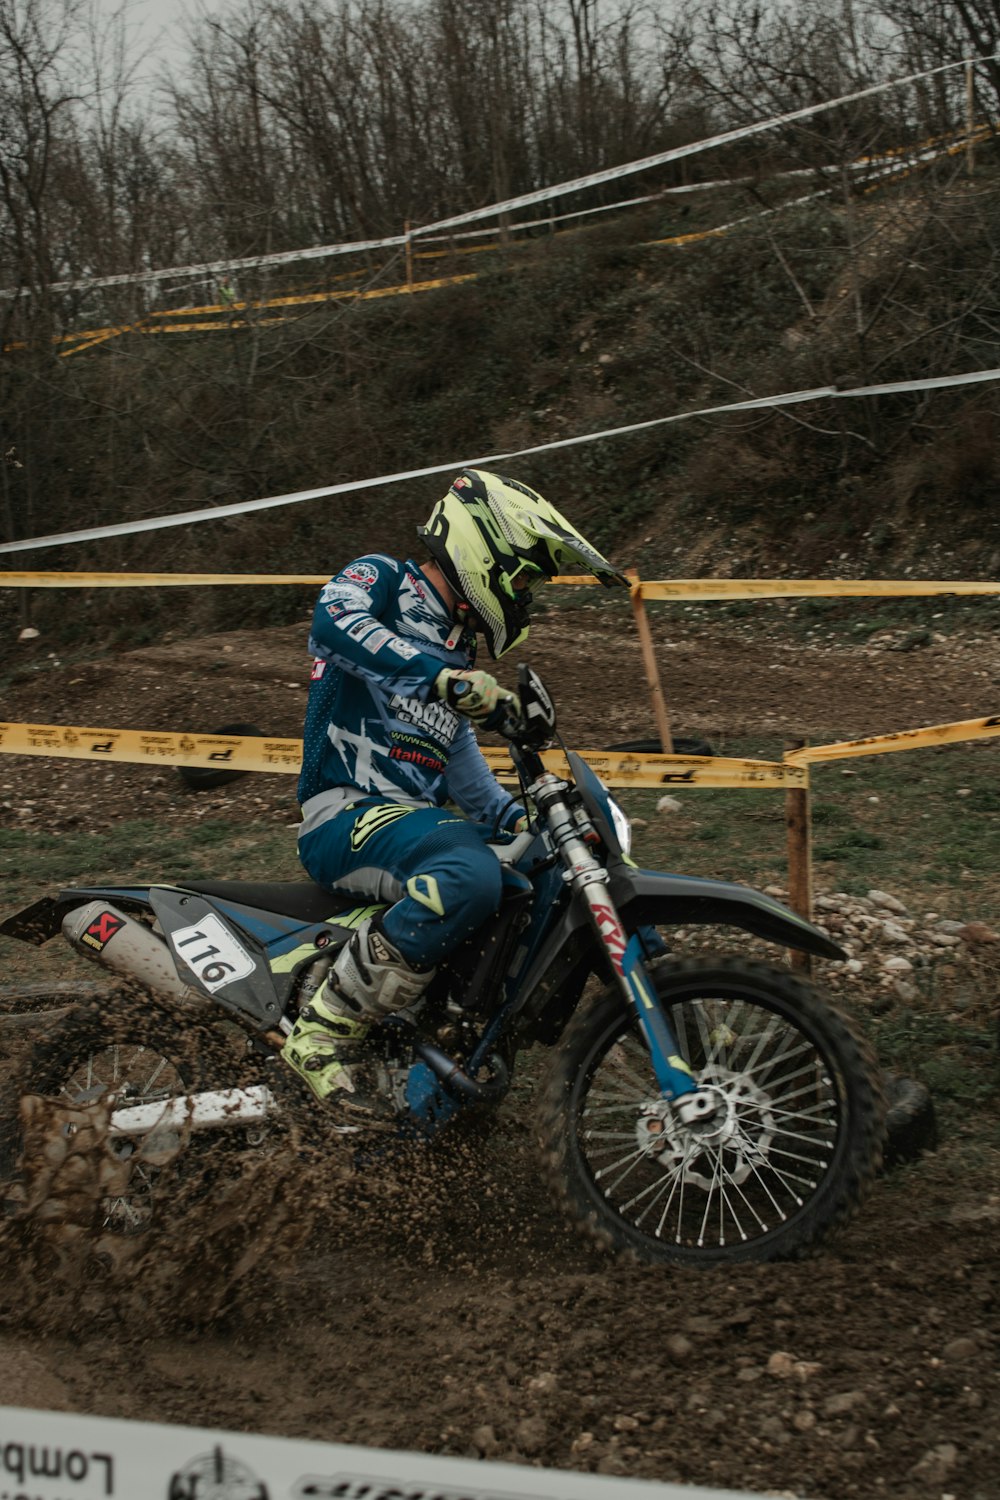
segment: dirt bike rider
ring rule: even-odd
[[[303,818],[298,837],[299,857],[310,876],[322,886],[395,904],[361,924],[301,1013],[284,1046],[282,1057],[319,1099],[354,1113],[377,1115],[391,1112],[366,1061],[365,1040],[374,1022],[415,1002],[433,977],[437,963],[498,909],[503,868],[486,841],[497,833],[513,833],[526,826],[525,810],[499,787],[479,748],[470,723],[486,719],[502,700],[517,697],[475,666],[477,630],[495,660],[527,639],[531,581],[583,568],[607,585],[627,582],[539,493],[516,481],[473,468],[459,474],[419,534],[432,559],[420,565],[374,553],[352,561],[321,590],[308,645],[315,659],[305,725],[299,796]]]

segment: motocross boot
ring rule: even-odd
[[[302,1010],[281,1054],[286,1063],[299,1075],[320,1102],[333,1104],[348,1114],[383,1120],[391,1118],[394,1112],[380,1085],[375,1056],[365,1045],[372,1025],[378,1020],[415,1002],[433,976],[434,970],[415,971],[388,940],[374,919],[367,919],[338,956],[324,982]]]

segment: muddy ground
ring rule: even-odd
[[[991,1500],[1000,1494],[1000,1385],[997,1372],[1000,1199],[995,1153],[969,1153],[958,1132],[917,1163],[883,1176],[861,1215],[806,1262],[692,1274],[625,1266],[591,1251],[551,1211],[534,1173],[527,1089],[520,1091],[490,1141],[365,1190],[344,1181],[333,1161],[334,1194],[313,1150],[284,1148],[281,1171],[240,1186],[240,1213],[228,1207],[175,1241],[197,1246],[190,1256],[111,1281],[91,1267],[70,1291],[22,1246],[8,1243],[7,1289],[0,1312],[0,1402],[462,1455],[832,1500],[853,1494]],[[849,647],[739,624],[725,628],[675,611],[653,618],[658,652],[677,731],[725,738],[754,731],[824,740],[978,716],[994,708],[1000,669],[995,637],[964,632],[907,643],[905,632]],[[276,734],[299,734],[307,673],[303,626],[147,647],[100,663],[60,665],[42,641],[31,643],[2,707],[4,719],[91,726],[207,730],[249,720]],[[250,818],[289,825],[295,814],[290,777],[250,777],[214,794],[191,794],[172,771],[0,757],[5,825],[103,831],[140,811],[181,827],[204,817],[212,799]],[[585,748],[653,732],[639,648],[595,606],[570,606],[540,622],[530,658],[554,684],[568,736]]]

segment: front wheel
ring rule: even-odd
[[[735,959],[668,959],[650,971],[684,1057],[702,1086],[714,1093],[717,1107],[713,1118],[693,1127],[682,1126],[660,1094],[636,1017],[625,1009],[617,987],[605,991],[575,1013],[555,1054],[542,1098],[540,1140],[547,1176],[568,1215],[604,1248],[630,1252],[642,1261],[699,1264],[767,1261],[802,1250],[856,1210],[879,1168],[885,1141],[884,1108],[874,1056],[850,1019],[790,972]]]

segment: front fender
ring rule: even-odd
[[[658,925],[726,925],[738,927],[768,941],[830,959],[843,960],[848,956],[841,947],[814,925],[777,900],[751,888],[729,882],[631,868],[623,863],[614,868],[611,885],[613,900],[630,930],[643,923]]]

